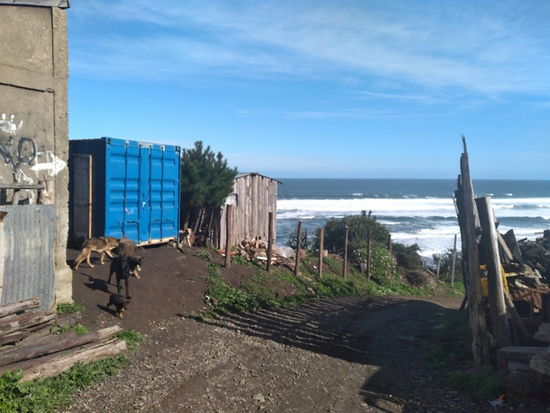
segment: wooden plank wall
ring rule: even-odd
[[[267,241],[268,237],[269,224],[268,220],[270,211],[276,216],[277,208],[277,192],[278,182],[270,178],[262,176],[258,174],[250,174],[236,178],[234,185],[234,191],[237,195],[237,205],[233,207],[232,219],[233,227],[231,242],[232,245],[238,245],[242,240],[261,237],[261,239]],[[218,248],[224,248],[226,225],[226,220],[225,207],[222,208],[220,227],[220,244]],[[276,239],[276,225],[274,225],[274,236]]]

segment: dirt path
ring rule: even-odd
[[[424,361],[420,341],[431,335],[437,319],[448,308],[459,307],[461,299],[438,299],[386,297],[345,298],[324,300],[300,307],[247,314],[233,314],[218,320],[203,322],[195,321],[188,316],[204,308],[206,266],[195,248],[183,254],[171,248],[149,248],[137,252],[145,258],[141,279],[131,279],[132,303],[123,320],[115,318],[113,310],[105,308],[109,296],[117,287],[106,283],[110,265],[82,266],[73,273],[73,295],[76,302],[85,306],[84,324],[92,330],[115,324],[142,332],[145,340],[132,364],[118,375],[78,393],[74,404],[66,412],[228,412],[419,412],[495,412],[488,402],[474,403],[469,397],[450,388]],[[234,265],[221,269],[224,278],[236,286],[256,272],[252,267]],[[549,408],[536,408],[515,403],[500,410],[521,413],[550,412]],[[68,250],[69,263],[78,251]],[[221,256],[212,256],[221,263]]]
[[[200,322],[180,317],[151,322],[147,327],[146,342],[132,365],[117,376],[95,385],[78,395],[78,400],[67,412],[133,411],[148,412],[250,412],[255,411],[284,412],[494,412],[488,403],[476,404],[457,392],[447,388],[432,375],[423,361],[417,338],[430,333],[438,314],[445,311],[445,306],[457,306],[457,300],[440,300],[436,303],[422,300],[384,297],[326,299],[292,309],[233,315],[214,321]]]

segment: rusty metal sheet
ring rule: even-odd
[[[54,251],[53,246],[56,218],[55,205],[22,205],[20,206],[0,206],[0,211],[7,212],[3,220],[2,230],[0,234],[3,238],[3,253],[0,249],[0,258],[3,262],[4,271],[0,278],[1,288],[0,305],[8,304],[16,301],[36,297],[40,297],[42,310],[53,306],[55,294]]]

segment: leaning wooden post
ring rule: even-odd
[[[390,232],[388,239],[388,249],[390,257],[391,257],[392,253],[392,239],[391,234]]]
[[[463,267],[467,286],[467,296],[469,315],[469,323],[473,337],[472,350],[474,361],[477,365],[490,365],[485,315],[485,309],[482,303],[482,297],[478,247],[476,230],[478,221],[473,188],[469,167],[469,162],[465,137],[462,135],[464,150],[460,162],[461,174],[458,179],[456,197],[457,212],[461,230],[463,263]]]
[[[324,229],[320,227],[319,232],[319,261],[318,270],[319,278],[322,279],[323,267],[324,244]]]
[[[231,244],[232,222],[232,205],[227,205],[226,210],[226,232],[225,255],[225,267],[230,267],[231,248]]]
[[[302,225],[302,221],[298,221],[297,236],[297,240],[296,259],[294,272],[296,276],[299,276],[299,267],[301,251],[301,239]]]
[[[271,269],[272,251],[272,247],[274,242],[273,235],[273,212],[269,212],[268,217],[268,238],[267,259],[267,272],[269,273]]]
[[[348,233],[349,229],[347,225],[345,227],[345,231],[344,250],[343,271],[343,278],[346,279],[347,275],[347,260],[348,240]]]
[[[500,348],[511,345],[510,332],[507,317],[503,281],[499,251],[497,232],[495,224],[495,220],[490,197],[476,198],[476,202],[482,229],[482,236],[481,240],[484,254],[484,260],[487,268],[488,278],[488,285],[490,308],[493,331],[497,345]]]
[[[452,258],[451,280],[451,287],[454,287],[455,270],[456,266],[456,258],[457,252],[456,248],[457,238],[457,234],[455,234],[454,238],[454,242]]]
[[[372,262],[371,253],[371,234],[370,229],[367,233],[367,280],[369,280],[370,282],[371,276],[371,269],[372,265],[371,260]]]

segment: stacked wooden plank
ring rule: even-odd
[[[126,350],[126,342],[115,337],[122,329],[116,325],[83,335],[77,335],[71,330],[61,334],[49,334],[50,327],[56,324],[73,324],[78,317],[72,316],[57,319],[55,310],[33,311],[41,306],[38,298],[34,299],[21,301],[0,307],[0,376],[8,370],[12,371],[23,370],[23,381],[54,376],[66,371],[79,361],[85,363],[114,356]]]

